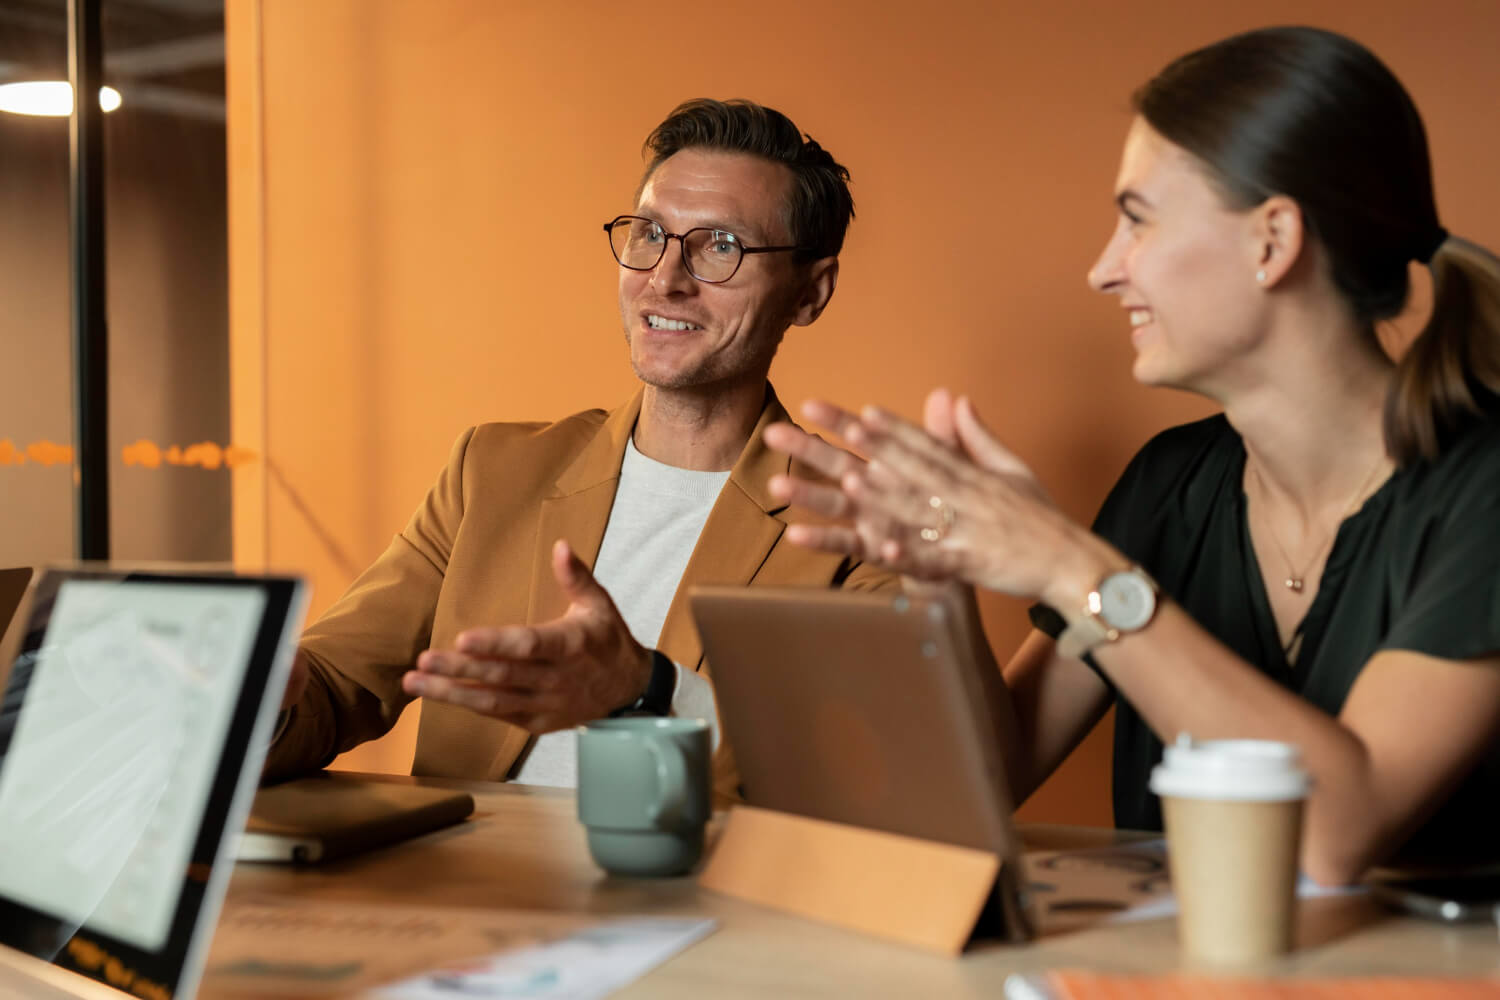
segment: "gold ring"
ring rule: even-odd
[[[956,515],[954,511],[941,497],[934,495],[928,499],[928,505],[936,511],[938,518],[938,526],[922,528],[919,534],[922,539],[929,542],[937,542],[942,540],[950,534],[956,521]]]

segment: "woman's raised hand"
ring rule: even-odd
[[[970,403],[939,388],[927,397],[923,429],[873,406],[855,415],[823,401],[807,402],[802,411],[808,419],[828,428],[868,459],[862,459],[786,424],[772,425],[764,434],[767,444],[800,460],[832,480],[826,484],[788,476],[774,477],[770,485],[773,495],[827,517],[834,523],[791,525],[787,537],[796,544],[850,554],[920,579],[955,579],[1018,596],[1047,598],[1054,585],[1068,579],[1070,597],[1077,585],[1070,567],[1086,578],[1101,555],[1101,542],[1066,517],[1047,496],[1031,471],[984,426]]]
[[[841,483],[859,478],[867,468],[866,460],[827,442],[789,423],[776,423],[764,430],[767,445],[796,459],[826,477],[826,482],[792,476],[773,476],[769,485],[772,493],[780,499],[827,518],[826,523],[796,523],[788,528],[789,540],[807,547],[847,554],[863,560],[880,562],[880,548],[898,527],[872,509],[863,509],[841,489]],[[811,421],[826,426],[842,437],[858,420],[832,404],[815,400],[804,403],[803,412]]]

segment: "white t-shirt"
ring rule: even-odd
[[[707,472],[677,468],[645,457],[627,440],[618,486],[593,573],[598,581],[611,596],[637,643],[654,648],[675,593],[712,507],[728,479],[730,472]],[[576,733],[570,729],[544,734],[538,738],[514,779],[519,783],[576,787]],[[705,719],[711,726],[714,747],[718,745],[717,716],[711,683],[679,664],[671,714]]]

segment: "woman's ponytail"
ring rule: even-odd
[[[1385,407],[1384,430],[1388,452],[1401,465],[1436,457],[1452,437],[1485,415],[1500,416],[1500,259],[1480,246],[1450,235],[1443,239],[1429,260],[1433,278],[1433,309],[1429,321],[1398,363]]]

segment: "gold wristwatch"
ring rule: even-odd
[[[1158,606],[1159,587],[1139,565],[1125,570],[1112,572],[1103,577],[1088,596],[1081,615],[1070,623],[1058,638],[1058,651],[1066,656],[1080,657],[1106,643],[1118,640],[1121,636],[1144,629],[1153,619]]]

